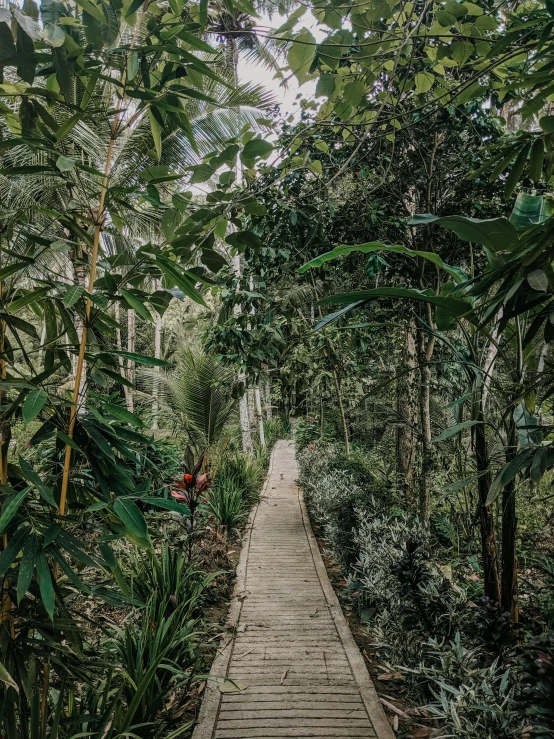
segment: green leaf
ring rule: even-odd
[[[536,182],[541,180],[545,154],[543,140],[539,136],[533,143],[530,154],[529,173],[529,177]]]
[[[28,262],[17,262],[10,265],[8,265],[0,269],[0,280],[3,280],[7,277],[20,271],[30,266]]]
[[[519,453],[505,466],[499,472],[491,484],[486,501],[485,505],[488,506],[492,505],[505,487],[513,480],[518,473],[528,466],[532,453],[532,449],[525,449]]]
[[[185,516],[191,516],[191,511],[187,506],[176,501],[159,497],[146,497],[144,502],[159,508],[180,513]]]
[[[159,256],[155,261],[169,281],[183,291],[183,293],[194,301],[207,308],[205,301],[196,287],[196,278],[191,277],[187,270],[183,270],[177,263],[163,257]]]
[[[24,425],[27,426],[29,422],[35,419],[44,406],[48,398],[47,394],[44,390],[37,388],[28,394],[23,406],[22,411]]]
[[[333,313],[329,314],[325,316],[321,319],[313,326],[313,330],[319,330],[327,326],[336,321],[344,315],[353,310],[357,307],[364,304],[367,301],[362,300],[353,303]]]
[[[119,356],[125,359],[128,359],[137,363],[150,366],[168,367],[172,365],[169,362],[149,356],[131,352],[123,351],[113,351],[112,354]]]
[[[5,502],[2,509],[2,513],[0,516],[0,534],[4,534],[5,530],[14,517],[23,502],[31,490],[30,486],[14,495]]]
[[[311,162],[310,162],[308,166],[310,170],[314,173],[319,176],[321,176],[323,172],[321,160],[315,160]]]
[[[13,688],[19,695],[19,687],[2,663],[0,663],[0,682],[2,682],[8,687]]]
[[[148,110],[148,116],[150,123],[151,132],[158,160],[161,160],[162,149],[161,130],[162,132],[161,126],[150,107]]]
[[[445,440],[455,435],[468,428],[470,428],[480,422],[472,419],[446,428],[438,435],[431,440],[432,443]]]
[[[416,74],[414,79],[415,81],[416,92],[419,94],[424,94],[430,90],[434,83],[435,77],[433,73],[429,72],[423,72]]]
[[[83,453],[83,451],[77,443],[73,439],[63,432],[58,429],[57,431],[57,435],[63,443],[80,453]]]
[[[139,64],[139,60],[138,53],[134,50],[129,56],[127,60],[127,81],[129,82],[133,80],[138,72]]]
[[[56,161],[56,166],[60,171],[65,172],[74,169],[76,164],[75,160],[68,158],[61,154]]]
[[[55,596],[50,569],[46,558],[44,554],[40,553],[36,563],[37,574],[38,576],[40,593],[43,604],[51,620],[53,621],[54,617]]]
[[[523,146],[518,155],[514,164],[511,169],[507,178],[504,190],[504,198],[509,198],[512,194],[522,174],[527,162],[529,152],[531,147],[531,143],[529,143]]]
[[[401,298],[414,300],[439,306],[446,312],[456,317],[460,317],[469,314],[472,310],[471,305],[464,301],[449,297],[438,296],[414,289],[390,287],[358,291],[351,293],[333,295],[318,302],[321,304],[349,304],[361,301],[368,301],[379,298]]]
[[[25,546],[20,564],[17,585],[17,602],[20,603],[25,596],[31,582],[38,552],[38,538],[32,534]]]
[[[401,245],[387,245],[380,242],[369,242],[367,243],[354,246],[340,245],[336,247],[331,251],[321,255],[312,260],[298,269],[298,272],[303,273],[311,268],[318,267],[331,260],[355,252],[370,253],[378,251],[390,252],[403,254],[415,258],[419,257],[428,260],[442,269],[452,276],[456,283],[464,282],[467,278],[463,271],[460,268],[447,265],[439,256],[432,252],[414,251]]]
[[[153,318],[141,299],[128,290],[120,287],[120,293],[131,307],[134,310],[142,317],[146,320],[152,322]]]
[[[27,525],[21,524],[9,541],[7,546],[0,555],[0,577],[4,576],[6,572],[12,564],[22,547],[25,540],[29,533],[29,529]]]
[[[123,421],[137,427],[141,427],[144,425],[141,419],[133,413],[118,405],[110,403],[103,404],[103,409],[119,420]]]
[[[301,84],[307,79],[315,55],[316,47],[316,41],[313,35],[307,28],[303,28],[297,36],[293,39],[292,44],[287,56],[287,61],[292,72]]]
[[[506,218],[480,219],[456,215],[439,217],[429,214],[421,214],[413,217],[410,221],[410,225],[416,226],[434,223],[454,232],[462,240],[483,245],[494,252],[507,249],[510,245],[517,241],[518,237],[516,229]]]
[[[73,306],[81,297],[85,291],[83,287],[79,285],[71,285],[65,292],[63,298],[63,303],[65,307],[69,308]]]
[[[539,124],[544,133],[550,134],[554,133],[554,115],[548,115],[542,116],[539,120]]]
[[[138,546],[149,548],[150,544],[146,522],[142,513],[138,507],[133,501],[128,499],[118,498],[114,503],[114,510],[122,522],[125,528],[129,539]]]
[[[269,141],[259,138],[254,138],[247,142],[244,147],[241,156],[242,161],[245,163],[253,162],[257,158],[267,158],[273,150],[273,145]]]

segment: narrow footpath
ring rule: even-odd
[[[274,737],[315,738],[363,737],[383,739],[394,739],[394,734],[382,709],[364,662],[350,631],[328,577],[310,525],[301,493],[295,481],[298,475],[293,442],[281,440],[275,446],[261,502],[252,513],[241,556],[229,619],[231,634],[223,643],[214,662],[193,739],[269,739]]]

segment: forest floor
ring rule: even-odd
[[[346,622],[325,570],[296,481],[298,474],[293,443],[280,440],[274,449],[262,500],[253,513],[241,556],[230,616],[231,626],[235,628],[234,637],[224,645],[214,663],[194,739],[245,739],[249,737],[375,737],[389,739],[394,736],[383,712],[365,665]]]

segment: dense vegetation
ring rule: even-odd
[[[401,736],[552,737],[554,730],[554,576],[552,527],[554,278],[550,190],[554,166],[554,9],[551,0],[521,3],[385,0],[272,4],[247,0],[67,0],[24,1],[0,6],[0,516],[1,554],[0,737],[183,737],[190,731],[226,595],[242,520],[258,494],[270,447],[294,415],[302,478],[311,514],[344,576],[345,590],[374,644],[374,655],[404,706],[393,720]],[[315,97],[300,94],[300,114],[283,119],[271,91],[238,79],[241,55],[282,80],[315,83]]]

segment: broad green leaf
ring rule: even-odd
[[[254,138],[247,142],[244,147],[241,156],[242,162],[252,162],[257,158],[267,158],[273,150],[273,145],[267,140],[259,138]]]
[[[150,505],[160,508],[180,513],[185,516],[190,516],[191,514],[190,509],[186,505],[179,503],[175,500],[158,497],[148,497],[143,500],[144,502]]]
[[[424,225],[435,223],[454,232],[461,240],[480,244],[488,248],[493,252],[506,249],[518,240],[517,232],[513,225],[504,217],[489,219],[480,219],[456,215],[439,217],[429,214],[421,214],[413,217],[409,224],[415,226]]]
[[[79,285],[71,285],[65,292],[63,298],[63,303],[66,308],[72,307],[81,297],[85,291],[83,287]]]
[[[161,256],[156,258],[156,262],[168,280],[182,290],[184,294],[196,302],[207,308],[206,304],[200,293],[196,287],[196,279],[191,277],[188,271],[184,270],[175,262]]]
[[[123,351],[113,351],[112,354],[135,362],[139,364],[153,366],[168,367],[172,365],[169,362],[149,356],[131,352]]]
[[[137,427],[141,427],[144,425],[141,419],[133,413],[120,406],[110,403],[103,404],[103,409],[108,413],[122,421],[123,421]]]
[[[468,428],[470,428],[480,422],[473,420],[469,420],[446,428],[438,435],[431,440],[433,443],[447,439],[455,435]]]
[[[30,530],[27,525],[23,524],[18,527],[18,528],[9,541],[7,547],[4,548],[0,555],[0,577],[4,576],[6,572],[10,567],[23,546],[23,544],[29,534]]]
[[[311,171],[320,176],[321,176],[323,172],[321,160],[315,160],[311,162],[310,162],[308,166]]]
[[[43,604],[52,622],[54,618],[55,596],[50,569],[46,558],[44,554],[40,553],[36,562],[37,576],[38,576],[40,593]]]
[[[8,277],[30,266],[28,262],[17,262],[6,266],[0,269],[0,280],[3,280]]]
[[[19,569],[17,584],[17,602],[20,603],[25,596],[31,582],[35,566],[38,553],[38,540],[35,535],[31,535],[26,543],[23,553]]]
[[[301,274],[311,268],[318,267],[329,261],[341,256],[345,256],[353,252],[371,253],[381,251],[404,254],[413,258],[422,258],[427,260],[438,266],[452,276],[456,283],[464,282],[467,278],[460,268],[447,265],[437,254],[430,252],[414,251],[406,247],[399,245],[387,245],[380,242],[369,242],[369,243],[353,246],[340,245],[336,247],[331,251],[317,257],[298,269]]]
[[[541,128],[545,133],[550,134],[554,133],[554,115],[548,115],[542,116],[539,120],[539,124]]]
[[[135,50],[129,54],[127,61],[127,80],[128,82],[132,81],[135,77],[138,71],[139,65],[139,59],[138,54]]]
[[[333,323],[343,316],[357,307],[364,304],[366,301],[362,300],[353,303],[333,313],[327,315],[322,318],[313,326],[313,330],[319,330]]]
[[[23,421],[25,426],[30,422],[36,418],[44,406],[48,398],[47,394],[44,390],[37,388],[29,393],[26,398],[22,409]]]
[[[297,36],[292,40],[292,44],[288,53],[287,58],[288,63],[291,70],[301,84],[307,79],[315,55],[316,45],[316,41],[313,35],[307,28],[303,28]]]
[[[464,301],[455,298],[438,296],[422,291],[407,288],[385,287],[367,290],[363,290],[350,293],[333,295],[320,301],[320,304],[350,304],[362,301],[368,301],[379,298],[400,298],[413,300],[439,306],[446,312],[456,317],[467,315],[472,311],[471,305]]]
[[[3,664],[0,662],[0,682],[2,682],[8,687],[13,688],[19,695],[19,687]]]
[[[19,508],[31,490],[33,489],[29,486],[11,497],[4,503],[0,517],[0,534],[3,534],[17,512]]]
[[[60,171],[65,172],[74,169],[76,164],[75,160],[69,158],[64,156],[65,155],[60,155],[56,161],[56,166]]]
[[[153,318],[141,299],[128,290],[120,287],[120,293],[125,299],[132,309],[136,311],[142,318],[151,322],[153,321]]]
[[[417,74],[416,74],[414,79],[415,81],[416,92],[419,94],[424,94],[430,90],[434,83],[435,77],[432,72],[422,72]]]
[[[128,536],[137,546],[146,547],[150,547],[147,525],[142,513],[134,501],[122,498],[117,498],[114,503],[114,510],[124,525]]]
[[[527,467],[531,461],[532,457],[532,450],[526,449],[519,453],[505,466],[499,472],[491,484],[486,501],[486,506],[492,505],[506,486],[515,478],[517,474]]]

